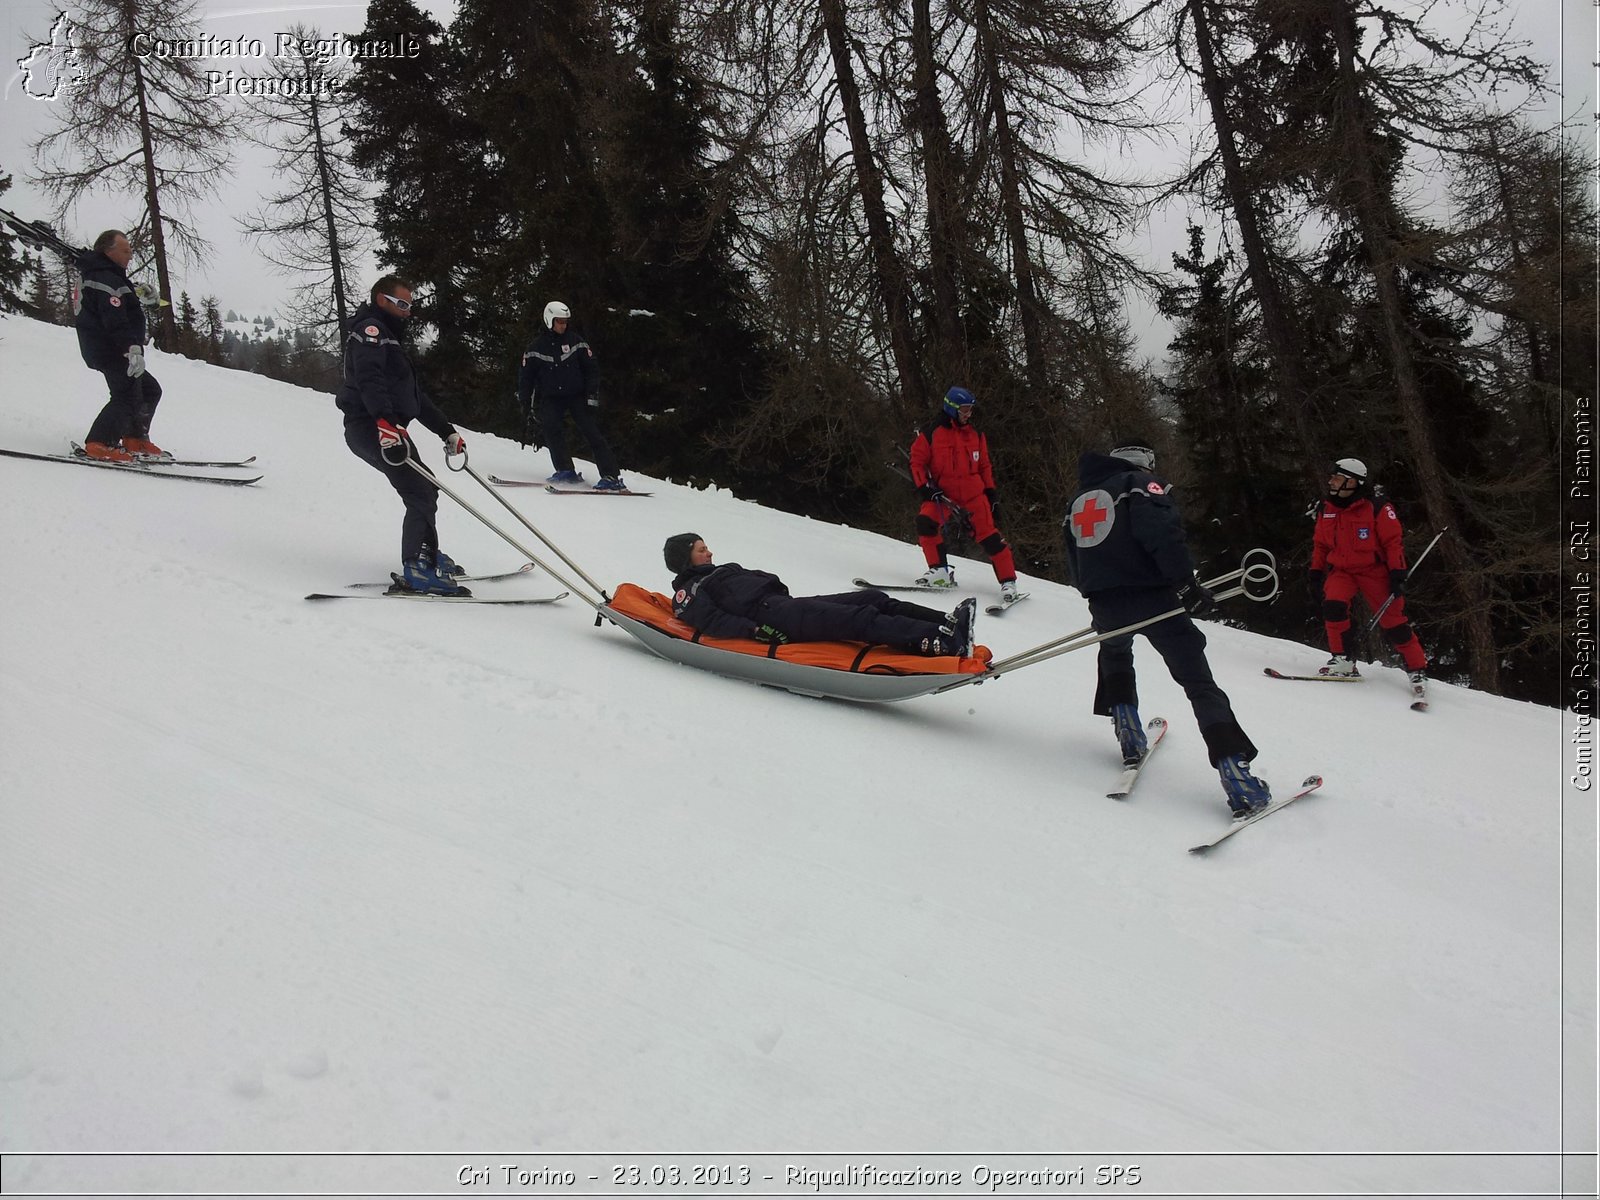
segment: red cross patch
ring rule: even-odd
[[[114,307],[121,307],[121,300],[116,296],[110,296],[109,301],[110,305]]]
[[[1095,546],[1103,542],[1110,533],[1115,521],[1115,505],[1109,493],[1101,488],[1080,495],[1074,503],[1068,519],[1068,524],[1075,542],[1080,547],[1086,548]]]
[[[375,325],[370,325],[364,328],[365,333],[370,336],[376,337],[380,335],[380,329]]]
[[[1146,486],[1147,493],[1153,495],[1163,495],[1165,491],[1164,487],[1157,481],[1151,480]]]

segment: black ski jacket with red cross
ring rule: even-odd
[[[75,324],[82,357],[87,366],[102,371],[121,369],[126,366],[126,353],[131,346],[144,344],[146,340],[146,322],[142,306],[124,269],[101,252],[88,251],[75,260],[80,279],[76,301]]]
[[[1118,588],[1182,587],[1193,579],[1193,566],[1178,513],[1165,480],[1124,460],[1093,452],[1082,455],[1079,465],[1079,491],[1064,521],[1064,537],[1071,582],[1086,596]]]

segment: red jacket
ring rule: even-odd
[[[987,490],[995,487],[985,436],[970,425],[962,425],[941,414],[938,420],[919,432],[910,450],[911,472],[914,484],[919,487],[930,482],[958,504],[968,505]]]
[[[1311,569],[1317,571],[1335,570],[1356,573],[1374,570],[1402,570],[1406,568],[1402,526],[1391,503],[1382,499],[1375,511],[1372,499],[1362,496],[1342,508],[1326,500],[1320,505],[1314,533]]]

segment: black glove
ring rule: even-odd
[[[1307,581],[1309,594],[1314,604],[1319,605],[1324,601],[1324,588],[1326,577],[1326,571],[1313,569],[1308,572]]]
[[[1197,580],[1192,580],[1177,590],[1178,598],[1189,615],[1196,617],[1208,616],[1217,610],[1217,602],[1212,592],[1203,584]]]
[[[1001,509],[996,490],[992,488],[985,490],[985,494],[990,506],[992,519],[998,524]]]
[[[1390,570],[1389,575],[1390,592],[1397,597],[1403,595],[1409,571],[1404,569]]]
[[[923,500],[943,503],[947,502],[947,498],[941,489],[931,481],[919,486],[918,493]]]
[[[788,636],[780,630],[768,624],[757,625],[752,636],[757,640],[771,644],[785,645],[789,640]]]

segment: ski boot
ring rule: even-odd
[[[1007,604],[1013,603],[1018,599],[1019,593],[1016,581],[1014,579],[1005,581],[1000,584],[1002,601]]]
[[[952,569],[947,566],[933,566],[915,580],[914,584],[921,587],[954,588],[956,584]]]
[[[618,492],[626,490],[626,486],[618,476],[605,476],[594,483],[592,487],[593,491],[611,491]]]
[[[977,602],[975,598],[968,598],[960,603],[954,611],[948,615],[940,631],[947,640],[947,644],[955,646],[952,652],[964,657],[971,657],[975,647],[975,621]]]
[[[133,437],[123,437],[122,442],[123,449],[139,459],[151,461],[170,461],[174,456],[162,449],[147,438]]]
[[[559,485],[569,485],[579,483],[583,481],[582,473],[574,470],[557,470],[546,479],[548,483]]]
[[[1251,775],[1249,764],[1242,754],[1227,755],[1218,761],[1217,766],[1230,809],[1235,819],[1245,818],[1267,807],[1271,802],[1270,788],[1266,782]]]
[[[1358,676],[1359,672],[1353,658],[1343,655],[1335,654],[1329,660],[1318,672],[1320,676],[1343,678]]]
[[[390,589],[429,595],[471,597],[471,592],[440,571],[434,551],[431,547],[424,546],[418,558],[403,563],[403,576],[393,576],[397,587]]]
[[[1136,767],[1148,751],[1147,737],[1136,706],[1128,703],[1112,705],[1111,717],[1122,754],[1124,767]]]
[[[451,579],[467,575],[467,571],[453,560],[450,556],[441,551],[434,551],[435,564],[439,575]]]
[[[118,444],[112,444],[90,441],[83,446],[83,457],[94,461],[129,464],[135,461],[134,456]]]

